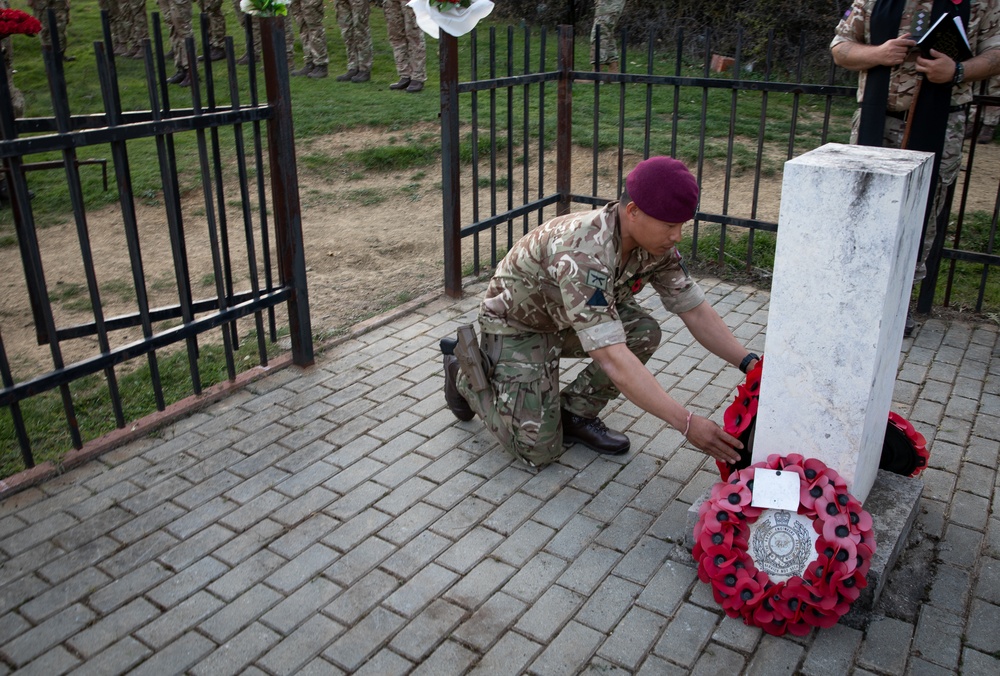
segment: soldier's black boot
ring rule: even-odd
[[[440,346],[444,356],[444,392],[446,403],[449,409],[459,420],[468,421],[476,415],[457,388],[457,379],[460,368],[458,358],[453,354],[458,341],[453,338],[445,338],[440,340]]]
[[[601,454],[620,455],[628,452],[630,448],[630,442],[627,436],[621,433],[610,429],[598,418],[584,418],[562,410],[563,436],[564,444],[573,443],[579,443]]]

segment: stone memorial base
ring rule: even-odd
[[[905,547],[909,532],[915,520],[924,483],[918,478],[911,478],[879,470],[868,496],[863,505],[872,517],[877,547],[872,559],[867,578],[868,583],[841,622],[850,627],[860,629],[866,626],[883,590],[888,575],[894,566],[899,555]],[[693,533],[698,520],[698,511],[702,503],[710,496],[707,492],[687,512],[684,546],[690,551],[694,544]]]

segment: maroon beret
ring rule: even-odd
[[[681,161],[665,156],[655,156],[638,163],[626,178],[626,189],[629,196],[644,213],[658,220],[670,223],[684,223],[693,218],[698,203],[699,189],[695,178]]]

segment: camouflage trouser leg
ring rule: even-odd
[[[616,27],[624,9],[625,0],[597,0],[595,7],[595,16],[591,34],[590,60],[592,64],[596,63],[607,64],[617,61],[619,57],[617,46]],[[599,60],[595,58],[596,42],[598,27],[600,31],[600,53]]]
[[[415,12],[406,5],[405,0],[385,0],[383,7],[386,19],[388,38],[393,50],[394,60],[398,76],[420,82],[426,81],[426,54],[424,34],[417,24]]]
[[[70,7],[69,0],[28,0],[29,5],[42,25],[42,29],[38,36],[43,46],[51,46],[52,42],[49,30],[48,9],[52,9],[55,15],[60,51],[65,52],[67,45],[67,37],[66,32],[69,21],[69,13]]]
[[[369,0],[336,0],[335,4],[338,24],[345,44],[348,70],[371,71],[373,60],[373,47],[369,23],[369,15],[370,11]]]
[[[128,45],[128,25],[125,21],[125,7],[122,6],[124,1],[114,0],[99,0],[99,9],[107,12],[113,47],[117,49]]]
[[[202,13],[205,14],[209,24],[209,44],[211,49],[224,49],[225,43],[226,29],[225,18],[222,11],[222,0],[199,0],[199,6]],[[198,40],[200,49],[200,36]]]
[[[146,8],[146,0],[122,0],[122,14],[125,19],[125,40],[130,49],[141,48],[143,41],[149,37],[149,31]]]
[[[587,418],[597,417],[606,404],[621,393],[597,362],[592,362],[562,391],[562,408],[576,415]],[[617,308],[625,330],[627,347],[645,364],[660,345],[662,333],[659,323],[640,307],[633,298],[625,302],[617,302]],[[563,347],[562,357],[586,357],[577,337],[574,332],[567,340]]]
[[[324,23],[324,0],[298,0],[293,6],[296,10],[296,22],[299,28],[299,35],[303,50],[304,63],[318,66],[329,64]]]
[[[586,357],[574,332],[570,330],[556,334],[527,334],[512,336],[483,335],[481,342],[488,361],[492,366],[489,376],[491,388],[479,393],[474,393],[463,373],[458,380],[459,390],[505,450],[516,458],[537,466],[552,463],[563,453],[562,409],[587,418],[596,417],[608,402],[620,393],[599,365],[592,363],[560,394],[559,387],[559,357]],[[617,305],[626,333],[626,344],[644,364],[658,348],[662,334],[658,323],[631,300]]]
[[[563,453],[559,385],[559,357],[563,336],[555,334],[525,334],[517,336],[503,336],[484,334],[480,341],[492,367],[488,372],[491,388],[475,393],[463,373],[458,379],[459,390],[505,450],[516,458],[534,466],[542,466],[553,462]]]
[[[939,167],[939,179],[936,185],[932,187],[933,199],[922,249],[919,254],[913,283],[923,280],[926,275],[926,259],[937,232],[937,220],[945,206],[948,188],[955,183],[961,167],[966,115],[966,110],[951,112],[948,119],[945,140]],[[894,117],[886,117],[883,142],[885,147],[901,148],[906,121]],[[851,144],[857,142],[860,119],[860,110],[856,110],[852,122]]]
[[[175,66],[179,69],[187,70],[188,66],[188,61],[185,43],[186,38],[194,36],[191,23],[192,13],[191,0],[159,0],[162,21],[169,29],[169,40]]]

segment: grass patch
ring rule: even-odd
[[[949,274],[951,275],[951,293],[948,299],[950,307],[958,310],[979,312],[989,315],[997,315],[1000,311],[1000,282],[997,278],[1000,273],[995,267],[991,270],[981,264],[962,261],[943,261],[935,290],[935,304],[944,302],[948,290]],[[962,235],[958,248],[976,252],[994,251],[998,249],[994,234],[991,238],[992,215],[985,212],[970,212],[964,217]],[[954,240],[950,236],[945,246],[954,248]],[[954,224],[948,230],[954,233]]]
[[[71,438],[67,429],[61,396],[58,391],[49,391],[20,402],[20,407],[36,464],[46,461],[58,462],[71,446]],[[86,443],[115,429],[114,417],[107,381],[102,375],[92,375],[73,382],[70,387],[81,436]],[[117,376],[125,421],[136,420],[156,410],[148,361],[144,357],[134,371]],[[170,404],[193,394],[186,350],[179,350],[171,354],[158,353],[158,363],[165,400]],[[24,469],[13,425],[13,418],[9,408],[3,406],[0,410],[0,475],[5,477]],[[203,389],[227,380],[223,347],[218,345],[200,344],[198,367]],[[257,340],[253,332],[244,338],[234,357],[237,371],[242,372],[257,364]],[[269,344],[268,351],[272,357],[280,352],[276,344]]]

